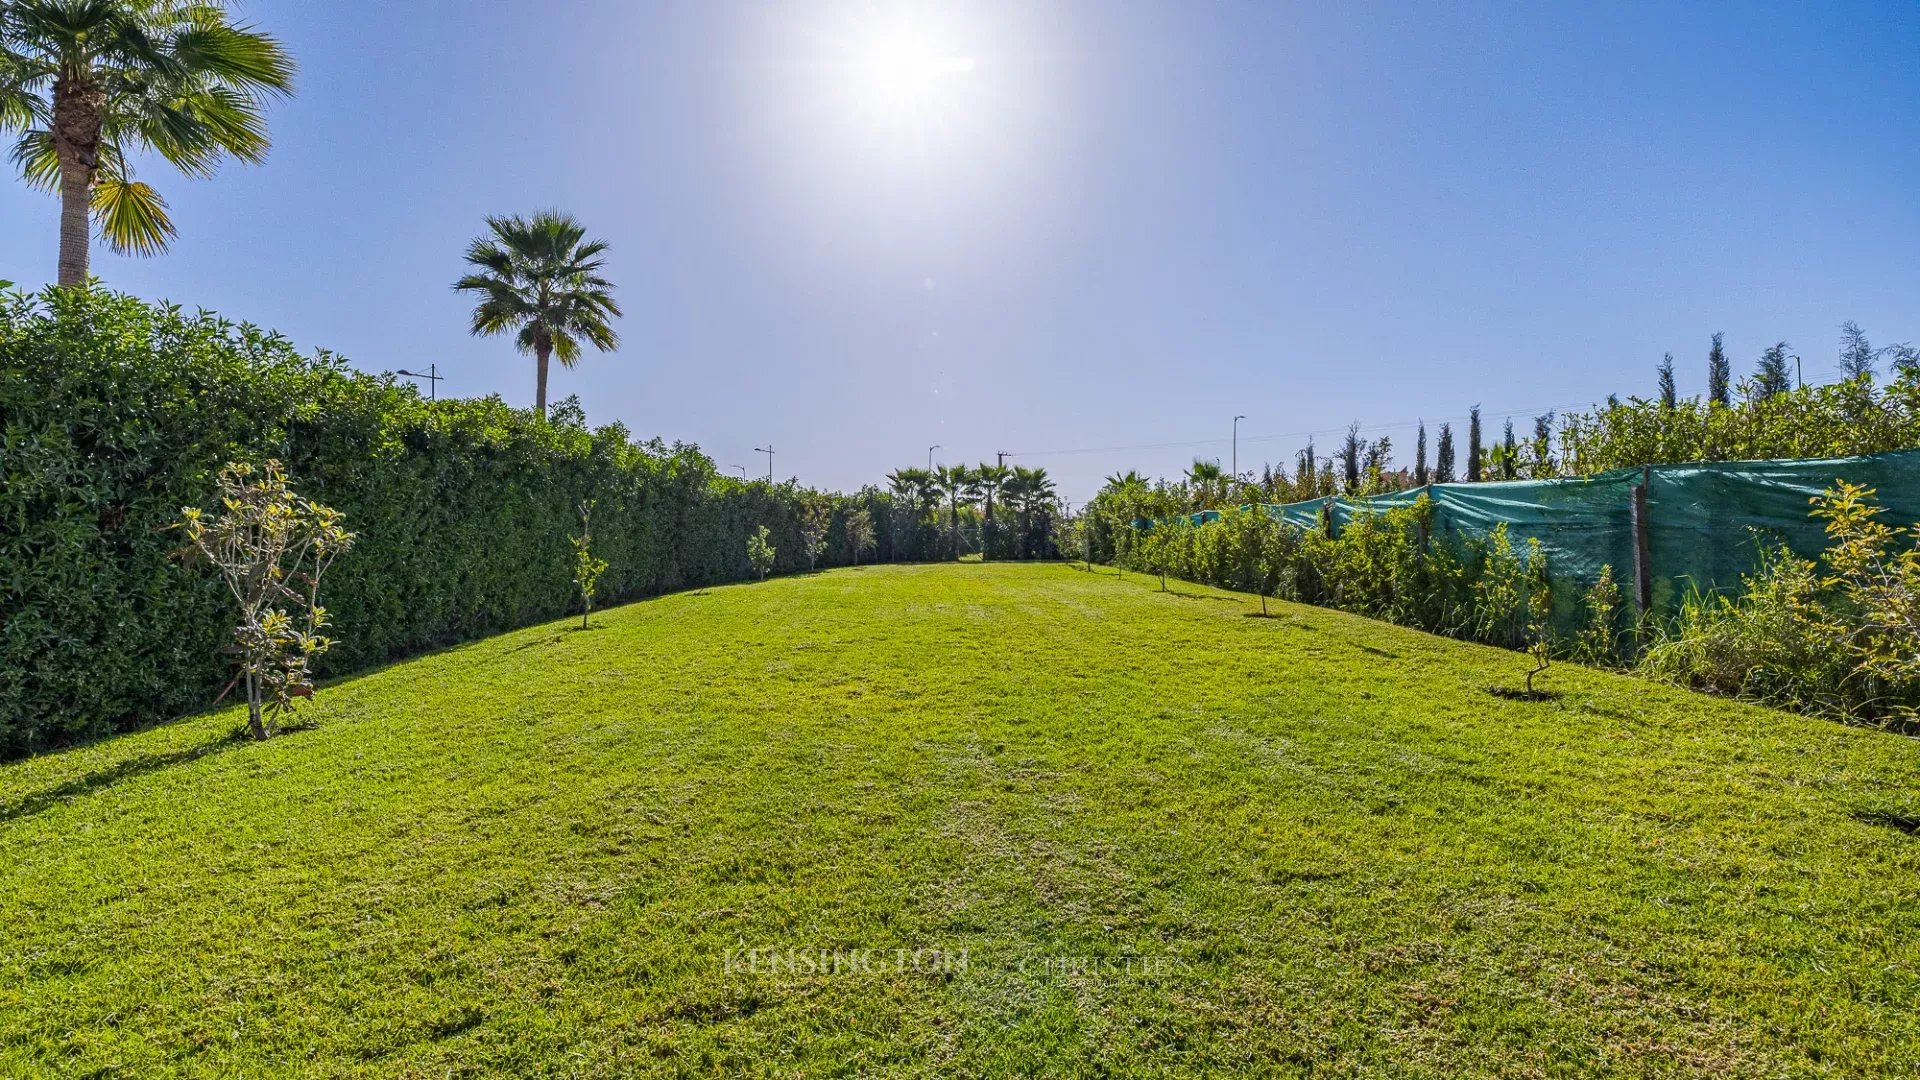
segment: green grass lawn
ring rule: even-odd
[[[1504,701],[1487,688],[1520,684],[1525,658],[1327,611],[1278,604],[1269,620],[1245,597],[1045,564],[861,568],[681,594],[502,636],[334,684],[304,714],[316,725],[259,746],[233,740],[235,710],[0,768],[0,1075],[1189,1075],[1199,1072],[1433,1075],[1908,1073],[1920,1058],[1920,838],[1920,744],[1559,664],[1540,679],[1557,702]],[[820,952],[840,954],[841,972],[804,970]]]

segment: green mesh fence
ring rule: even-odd
[[[1636,535],[1632,510],[1635,487],[1645,481],[1647,558],[1653,613],[1670,616],[1689,592],[1737,591],[1742,574],[1754,569],[1761,543],[1783,543],[1800,555],[1812,557],[1826,548],[1822,523],[1810,516],[1811,499],[1841,479],[1875,488],[1883,520],[1898,526],[1920,521],[1920,449],[1846,458],[1704,463],[1618,470],[1578,479],[1441,484],[1365,499],[1334,498],[1263,507],[1281,520],[1306,528],[1317,527],[1328,512],[1336,534],[1354,513],[1410,505],[1425,493],[1434,501],[1435,532],[1482,536],[1504,521],[1517,548],[1538,537],[1547,555],[1553,580],[1584,587],[1596,580],[1603,565],[1611,565],[1625,602],[1634,603]],[[1558,589],[1559,596],[1571,602],[1573,590]]]

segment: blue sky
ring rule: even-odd
[[[1411,420],[1456,418],[1480,401],[1491,421],[1650,389],[1661,352],[1677,354],[1683,394],[1700,390],[1709,335],[1721,329],[1741,371],[1773,340],[1790,340],[1812,379],[1831,376],[1839,321],[1858,319],[1878,343],[1920,338],[1920,7],[1913,4],[1684,5],[1272,4],[823,4],[254,0],[245,14],[284,39],[302,63],[298,95],[273,109],[273,158],[199,182],[151,168],[183,234],[170,255],[144,261],[97,254],[95,270],[113,286],[258,322],[377,370],[440,363],[446,392],[532,402],[531,364],[503,341],[468,337],[465,302],[448,289],[485,214],[563,207],[613,244],[610,268],[627,311],[622,349],[555,376],[554,397],[578,392],[591,419],[701,445],[720,465],[765,470],[753,447],[775,444],[777,474],[846,489],[927,458],[979,461],[1002,449],[1052,470],[1076,503],[1118,468],[1170,473],[1198,455],[1227,459],[1231,417],[1242,413],[1241,467],[1288,460],[1313,430],[1324,448],[1354,418],[1411,454]],[[12,182],[0,187],[0,276],[35,285],[53,274],[55,202]],[[916,55],[965,60],[926,78],[876,82],[873,64],[906,41]]]

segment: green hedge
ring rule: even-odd
[[[0,756],[162,720],[208,705],[230,677],[219,651],[230,634],[224,591],[171,559],[181,507],[209,503],[215,471],[227,460],[282,459],[301,493],[341,509],[360,541],[329,575],[323,597],[338,640],[322,671],[333,674],[574,611],[569,541],[580,499],[593,497],[596,550],[610,562],[600,596],[616,600],[747,577],[746,535],[761,523],[771,528],[782,572],[806,568],[798,530],[799,489],[722,477],[694,447],[633,442],[624,428],[542,423],[496,399],[426,402],[409,386],[357,372],[330,355],[302,356],[286,339],[258,328],[105,292],[51,291],[0,299],[0,665]],[[889,500],[870,490],[835,505],[869,507],[884,557],[895,554]],[[847,560],[836,514],[834,539],[820,565]]]

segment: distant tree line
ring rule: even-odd
[[[1310,440],[1290,465],[1269,463],[1239,478],[1224,474],[1217,461],[1197,460],[1184,475],[1146,484],[1159,508],[1170,514],[1258,502],[1286,503],[1327,497],[1379,494],[1437,483],[1499,481],[1587,475],[1612,468],[1697,461],[1849,455],[1920,446],[1920,349],[1909,343],[1875,347],[1858,324],[1850,320],[1840,326],[1838,381],[1815,386],[1802,383],[1801,359],[1784,340],[1762,349],[1749,377],[1735,378],[1721,332],[1711,335],[1705,366],[1706,390],[1700,397],[1679,397],[1673,353],[1666,353],[1656,367],[1652,397],[1612,397],[1594,411],[1537,414],[1524,438],[1511,417],[1488,439],[1478,403],[1469,410],[1463,442],[1449,421],[1430,432],[1424,421],[1416,429],[1412,462],[1398,465],[1390,436],[1367,439],[1356,420],[1329,455]],[[1114,474],[1109,487],[1129,474]]]

